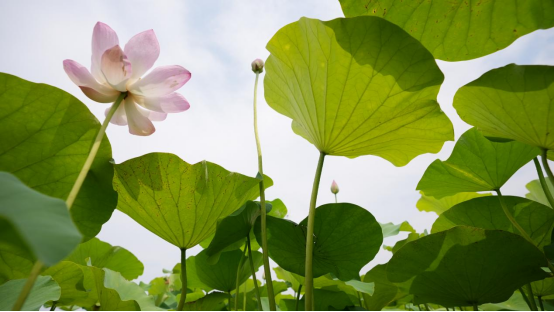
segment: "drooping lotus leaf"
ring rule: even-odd
[[[106,268],[119,273],[128,280],[132,280],[142,275],[144,268],[143,264],[129,251],[119,246],[113,246],[96,238],[93,238],[87,242],[80,244],[71,254],[66,260],[85,266],[89,264],[98,268]]]
[[[214,233],[219,219],[228,216],[248,200],[252,200],[259,196],[259,180],[226,170],[218,165],[205,161],[190,165],[175,155],[163,153],[150,153],[115,166],[114,187],[119,195],[118,209],[125,213],[147,229],[172,244],[180,248],[189,248],[193,247]],[[266,187],[272,186],[272,181],[267,178]]]
[[[212,292],[204,297],[195,301],[185,304],[183,308],[184,311],[222,311],[225,307],[225,303],[228,299],[228,295],[224,293],[220,292]]]
[[[490,193],[461,192],[450,196],[446,196],[439,199],[429,196],[424,195],[421,191],[421,197],[416,204],[416,206],[420,211],[433,212],[439,215],[446,211],[452,207],[460,203],[474,198],[486,196],[490,196]]]
[[[10,250],[26,257],[32,256],[47,265],[52,265],[62,260],[78,245],[83,237],[72,221],[65,202],[59,199],[42,194],[28,187],[12,174],[0,171],[0,235],[1,241],[0,245],[5,246],[2,250]],[[28,267],[28,260],[22,261],[20,266],[11,260],[11,264],[15,266],[15,270],[22,270]]]
[[[538,179],[532,181],[527,184],[526,183],[526,187],[529,192],[525,196],[529,199],[550,207],[550,204]],[[552,184],[549,179],[545,179],[545,181],[549,189],[551,194],[554,194],[554,187]]]
[[[222,253],[217,263],[213,265],[209,264],[206,249],[195,256],[196,272],[202,282],[212,288],[227,292],[234,290],[236,286],[237,271],[244,252],[241,250],[236,250]],[[239,285],[242,285],[252,274],[247,255],[240,271]],[[262,254],[259,252],[252,252],[254,268],[257,272],[262,263]]]
[[[406,221],[403,222],[399,224],[388,223],[384,224],[380,224],[384,238],[393,236],[397,235],[401,232],[411,232],[411,233],[415,232],[415,231],[411,225]]]
[[[538,155],[539,149],[519,142],[511,142],[503,143],[493,142],[484,137],[477,129],[473,128],[464,133],[457,142],[450,157],[446,161],[436,160],[428,167],[416,188],[422,191],[425,195],[440,198],[462,192],[473,192],[497,190],[518,170]]]
[[[92,302],[94,307],[85,307],[88,309],[96,309],[102,311],[139,311],[140,308],[137,302],[133,300],[123,300],[119,295],[117,290],[106,288],[104,285],[105,275],[106,271],[102,269],[90,266],[91,267],[83,267],[83,270],[88,270],[85,274],[87,279],[85,283],[85,288],[90,289],[89,294],[90,299],[87,301]],[[99,306],[95,304],[99,302]]]
[[[271,54],[266,63],[266,75],[264,81],[265,99],[272,108],[291,119],[294,132],[314,144],[319,151],[329,155],[355,157],[365,155],[380,156],[397,166],[403,166],[420,154],[438,152],[445,141],[453,140],[453,128],[451,122],[441,110],[436,100],[440,85],[444,78],[433,57],[421,44],[396,25],[376,17],[358,17],[346,19],[341,18],[326,22],[305,18],[280,29],[269,42],[267,48]]]
[[[56,282],[49,276],[38,276],[29,294],[29,295],[22,308],[23,311],[38,311],[42,305],[49,301],[56,300],[59,298],[61,293],[60,288]],[[27,279],[18,279],[16,280],[11,280],[0,286],[0,311],[11,311]]]
[[[82,102],[63,90],[44,84],[37,84],[6,74],[0,73],[0,143],[0,170],[12,173],[30,187],[42,193],[65,201],[89,153],[93,141],[100,127],[100,123]],[[117,204],[117,195],[112,187],[113,169],[110,143],[105,136],[90,170],[71,209],[71,217],[86,240],[96,236],[104,223],[108,221]]]
[[[61,294],[56,301],[58,306],[72,305],[86,299],[88,295],[85,288],[83,287],[84,275],[83,268],[81,265],[68,261],[62,261],[54,266],[49,268],[42,273],[42,275],[49,276],[60,286]]]
[[[364,304],[369,311],[379,311],[392,302],[408,295],[408,292],[402,283],[398,284],[391,283],[388,279],[386,273],[386,264],[381,264],[376,266],[366,273],[363,279],[364,282],[374,284],[374,292],[371,296],[367,294],[363,294]]]
[[[160,311],[164,310],[156,306],[155,306],[153,298],[146,295],[142,288],[138,285],[125,279],[120,273],[104,268],[103,270],[104,276],[103,283],[103,287],[111,293],[116,290],[118,297],[123,301],[134,301],[139,307],[141,311]],[[95,277],[97,270],[100,269],[95,269]]]
[[[466,226],[458,226],[446,231],[428,235],[405,245],[393,255],[387,266],[387,277],[392,283],[411,282],[409,292],[414,295],[414,303],[436,303],[447,307],[500,302],[506,301],[516,289],[533,281],[544,279],[547,275],[541,268],[548,264],[542,252],[520,235],[498,230],[487,230]]]
[[[518,38],[538,29],[545,29],[554,26],[554,3],[549,0],[516,0],[512,1],[494,0],[485,1],[443,0],[419,0],[415,1],[391,0],[370,1],[362,0],[340,0],[343,11],[346,17],[365,15],[381,17],[401,27],[412,36],[417,39],[438,59],[449,61],[461,61],[477,58],[500,50],[508,46]]]
[[[220,253],[236,243],[240,244],[239,249],[245,242],[246,238],[249,234],[257,219],[261,213],[261,208],[259,204],[253,201],[249,201],[235,212],[218,222],[215,235],[206,251],[206,256],[211,257]],[[266,205],[266,209],[269,212],[272,207],[271,205]]]
[[[331,273],[341,280],[346,281],[353,279],[359,279],[359,270],[373,259],[379,250],[383,239],[382,229],[371,213],[361,207],[348,203],[340,203],[338,204],[327,204],[317,208],[314,226],[314,241],[313,274],[314,278]],[[267,228],[268,250],[269,255],[279,266],[288,271],[303,276],[305,273],[305,254],[307,217],[299,225],[291,221],[271,217],[267,217]],[[261,227],[259,220],[255,227],[256,238],[260,240]]]
[[[287,215],[288,211],[287,207],[286,206],[281,199],[275,199],[271,201],[266,201],[266,204],[270,204],[271,206],[271,210],[267,214],[274,217],[283,218]]]
[[[504,212],[497,196],[487,196],[463,202],[453,207],[439,216],[433,225],[432,229],[432,233],[444,231],[459,225],[464,225],[491,230],[502,230],[514,233],[519,234]],[[554,210],[539,203],[518,197],[510,196],[503,196],[505,204],[517,222],[530,236],[534,243],[541,249],[545,246],[551,244],[551,234],[554,227]]]
[[[554,89],[554,66],[522,65],[511,64],[506,66],[489,71],[476,80],[460,88],[456,93],[453,104],[462,120],[480,129],[487,136],[514,140],[548,150],[554,150]]]
[[[304,277],[294,273],[289,272],[280,267],[275,267],[277,268],[273,268],[276,274],[277,278],[285,281],[289,283],[294,291],[297,292],[300,285],[304,286]]]

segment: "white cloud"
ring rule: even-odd
[[[282,0],[262,1],[76,1],[50,2],[34,1],[0,1],[0,40],[3,48],[0,54],[0,70],[37,82],[44,82],[64,89],[81,99],[99,119],[103,120],[104,105],[91,102],[67,78],[62,68],[63,59],[70,58],[88,66],[90,61],[90,44],[92,29],[96,21],[103,21],[116,30],[122,44],[138,32],[153,28],[158,36],[162,50],[157,65],[179,64],[192,71],[192,79],[181,91],[191,103],[191,109],[183,114],[170,115],[166,121],[157,124],[157,133],[146,138],[129,135],[126,127],[109,126],[108,132],[116,161],[120,162],[151,152],[173,152],[188,162],[194,163],[205,159],[219,164],[230,170],[254,176],[257,170],[255,145],[252,126],[252,96],[254,76],[250,69],[250,63],[254,58],[267,58],[266,43],[279,28],[304,16],[327,20],[342,16],[339,3],[335,0],[286,1]],[[397,168],[379,157],[361,157],[353,160],[341,157],[327,157],[323,172],[318,204],[335,201],[328,188],[334,178],[340,185],[339,201],[355,203],[366,208],[381,222],[401,222],[408,219],[420,232],[430,227],[435,218],[433,214],[420,212],[414,207],[419,196],[414,188],[429,164],[436,158],[447,159],[455,143],[449,141],[438,155],[422,155],[404,167]],[[288,207],[290,219],[298,222],[307,215],[309,200],[318,153],[314,147],[291,131],[290,120],[269,108],[263,101],[263,91],[260,85],[261,98],[259,116],[265,171],[276,183],[268,192],[268,199],[280,197]],[[470,126],[462,122],[452,107],[452,99],[457,89],[489,70],[509,63],[554,65],[554,30],[536,32],[520,39],[506,50],[476,60],[456,63],[438,62],[446,77],[439,96],[440,105],[454,123],[457,138]],[[146,230],[125,215],[116,211],[99,236],[102,240],[130,249],[145,264],[146,270],[141,280],[147,281],[162,274],[162,268],[171,268],[179,259],[179,250]],[[517,173],[504,188],[505,194],[524,195],[524,184],[536,177],[533,167],[528,165]],[[383,250],[369,266],[387,261],[391,254]],[[388,239],[387,244],[392,245],[396,239]]]

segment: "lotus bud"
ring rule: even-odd
[[[337,183],[333,180],[331,187],[331,192],[336,195],[339,191],[339,187]]]
[[[259,59],[255,59],[252,63],[252,71],[257,74],[259,74],[263,72],[264,64],[263,60]]]

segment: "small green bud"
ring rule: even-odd
[[[252,63],[251,65],[252,67],[252,71],[255,73],[259,74],[263,72],[264,64],[263,60],[259,59],[255,59]]]

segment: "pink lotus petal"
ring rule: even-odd
[[[146,97],[158,97],[166,95],[175,91],[184,85],[191,77],[191,73],[183,67],[176,65],[171,66],[164,66],[155,68],[154,70],[147,75],[130,86],[129,90],[131,93]]]
[[[95,101],[102,103],[113,102],[119,94],[119,92],[107,86],[98,83],[90,73],[83,65],[71,60],[64,60],[63,64],[65,72],[74,83],[81,88],[82,91],[90,98]]]
[[[118,45],[117,45],[105,51],[102,57],[101,65],[102,71],[107,82],[115,89],[123,92],[127,91],[126,86],[127,80],[131,77],[132,71],[131,64],[124,53]]]
[[[136,135],[142,136],[146,136],[150,135],[155,132],[155,128],[151,121],[139,111],[137,104],[135,104],[131,97],[127,97],[122,105],[124,105],[128,124],[130,133]]]
[[[137,107],[140,112],[151,121],[164,121],[167,117],[167,113],[164,113],[152,111],[141,107],[139,104]]]
[[[182,112],[187,110],[191,107],[185,97],[178,93],[174,92],[167,95],[159,97],[147,97],[135,96],[135,99],[138,104],[147,109],[153,111],[165,113],[175,113]]]
[[[105,82],[105,78],[101,71],[101,59],[105,51],[119,44],[118,37],[114,30],[104,23],[98,22],[95,26],[93,31],[92,42],[92,49],[91,68],[92,74],[97,80],[101,82]]]
[[[137,79],[147,72],[153,65],[159,56],[160,52],[160,47],[156,36],[153,30],[149,30],[140,33],[131,38],[125,46],[124,51],[132,65],[133,71],[132,78]]]
[[[127,117],[125,111],[124,103],[122,102],[112,117],[110,121],[112,123],[117,125],[124,126],[128,124],[127,119]],[[105,110],[105,115],[107,116],[111,107]]]

